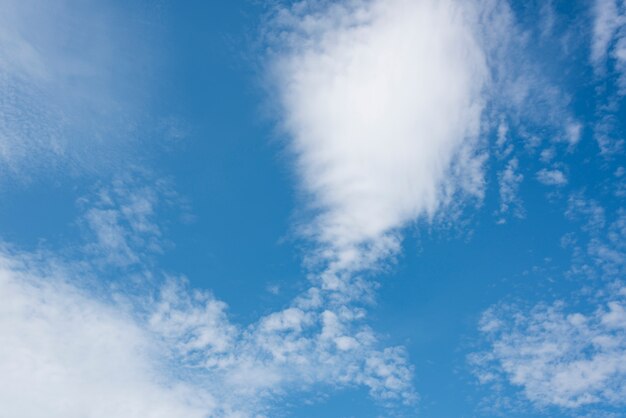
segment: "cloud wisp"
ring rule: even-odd
[[[606,75],[607,71],[615,72],[617,76],[619,90],[622,95],[626,93],[626,5],[623,1],[615,0],[596,0],[592,9],[593,25],[590,60],[597,73],[601,75]]]
[[[61,167],[60,173],[90,172],[109,169],[131,149],[127,146],[137,141],[136,123],[140,118],[150,76],[146,73],[151,57],[139,51],[149,51],[149,36],[141,37],[136,35],[141,30],[132,19],[132,12],[120,10],[94,2],[23,0],[3,0],[0,21],[0,153],[0,175],[17,183],[35,179],[40,169],[51,170]]]

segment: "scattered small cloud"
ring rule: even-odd
[[[499,388],[503,383],[520,389],[527,400],[539,409],[549,406],[559,407],[567,411],[594,407],[600,412],[623,406],[626,398],[626,387],[622,384],[626,378],[626,303],[623,286],[614,285],[596,305],[583,312],[569,308],[562,302],[546,305],[540,304],[528,311],[511,306],[497,306],[484,313],[481,322],[481,330],[490,345],[487,351],[472,354],[469,359],[481,384],[487,384],[501,396],[506,396]]]
[[[537,172],[536,177],[538,181],[545,185],[550,186],[562,186],[567,184],[568,182],[566,175],[562,171],[558,169],[542,169]]]
[[[109,290],[106,283],[86,279],[90,273],[77,264],[69,264],[50,255],[20,253],[3,247],[0,256],[0,293],[7,302],[0,309],[0,332],[4,342],[0,348],[0,399],[4,411],[13,416],[77,417],[88,415],[95,417],[123,416],[128,417],[242,417],[263,416],[277,407],[276,402],[285,394],[308,390],[317,385],[336,387],[365,386],[382,405],[411,404],[416,397],[411,386],[412,369],[407,363],[405,351],[401,347],[376,348],[379,344],[374,333],[363,323],[363,311],[336,306],[313,289],[300,297],[289,308],[271,313],[246,326],[232,323],[228,317],[227,306],[208,292],[189,289],[184,278],[166,277],[153,283],[143,283],[140,293],[120,280]],[[73,399],[77,402],[59,402],[58,399]]]
[[[519,187],[524,177],[519,171],[519,163],[517,158],[512,158],[507,164],[505,169],[499,173],[498,177],[500,201],[499,214],[503,216],[512,209],[513,215],[519,218],[524,216],[524,210],[519,195]],[[499,222],[504,224],[505,218],[500,218]]]
[[[79,199],[78,203],[85,213],[79,223],[83,226],[89,237],[85,249],[92,261],[111,266],[126,267],[145,263],[150,255],[162,253],[167,242],[157,222],[158,211],[171,204],[176,204],[175,192],[171,191],[165,181],[157,180],[148,185],[143,182],[145,176],[138,171],[126,176],[116,177],[110,186],[103,186],[86,196]]]
[[[574,147],[580,141],[583,127],[581,123],[572,120],[567,123],[565,127],[565,132],[566,134],[564,140],[568,143],[570,147]]]

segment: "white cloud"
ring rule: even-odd
[[[523,181],[524,176],[519,171],[519,164],[517,158],[512,158],[507,164],[505,169],[500,173],[498,177],[500,200],[499,214],[503,215],[513,208],[514,212],[514,215],[518,217],[523,217],[524,214],[522,205],[518,193],[520,183]],[[503,217],[499,222],[504,222]]]
[[[354,276],[358,272],[374,269],[382,262],[394,257],[400,250],[400,230],[421,217],[432,219],[450,204],[458,204],[462,197],[483,198],[483,161],[479,141],[482,113],[489,76],[478,30],[478,5],[474,3],[399,0],[397,1],[302,2],[276,10],[267,33],[272,48],[270,78],[280,112],[279,121],[288,138],[288,147],[295,157],[295,167],[312,219],[305,219],[302,232],[316,247],[311,256],[313,287],[287,308],[260,321],[254,339],[276,358],[287,362],[300,381],[319,380],[365,384],[376,398],[408,403],[415,397],[411,387],[412,373],[401,347],[372,350],[377,335],[362,323],[366,313],[360,306],[371,299],[373,284]],[[302,351],[310,365],[303,368]],[[337,364],[331,370],[321,364]]]
[[[509,156],[513,151],[514,147],[510,140],[509,135],[509,125],[502,119],[498,125],[495,145],[496,147],[496,155],[498,159],[503,159]]]
[[[549,163],[550,162],[554,159],[556,155],[556,151],[554,147],[546,148],[540,152],[540,160],[545,163]]]
[[[571,120],[566,123],[565,130],[566,135],[564,139],[569,143],[571,147],[575,146],[579,142],[581,138],[582,128],[582,123],[572,120]]]
[[[497,388],[497,383],[503,381],[522,389],[526,398],[540,408],[551,405],[569,409],[591,406],[599,408],[623,406],[626,398],[626,303],[623,286],[608,290],[601,302],[584,313],[573,311],[560,302],[550,305],[538,305],[528,313],[509,306],[502,306],[491,309],[484,314],[481,323],[481,330],[489,340],[490,347],[489,351],[472,355],[470,359],[476,368],[476,373],[480,380]]]
[[[141,264],[151,254],[161,253],[165,242],[160,228],[156,221],[159,209],[169,205],[178,205],[176,193],[169,189],[166,181],[153,179],[138,170],[130,170],[129,174],[115,178],[109,187],[102,187],[90,195],[79,199],[79,206],[85,211],[80,222],[93,237],[85,247],[92,263],[100,262],[108,265],[124,267]]]
[[[3,415],[22,418],[49,417],[54,418],[111,417],[202,418],[215,402],[212,398],[180,381],[167,379],[167,367],[160,359],[160,350],[156,339],[139,326],[130,315],[90,296],[61,278],[67,273],[27,256],[11,254],[4,251],[0,257],[0,338],[0,401]]]
[[[581,221],[585,224],[582,229],[593,236],[596,236],[602,232],[607,222],[606,210],[594,200],[587,198],[583,195],[579,193],[571,196],[568,200],[568,206],[565,214],[568,219]]]
[[[568,278],[583,280],[580,292],[568,295],[566,299],[578,305],[569,307],[564,301],[538,304],[531,308],[500,304],[485,311],[480,322],[480,330],[489,345],[486,351],[470,354],[470,361],[481,384],[488,384],[497,397],[490,402],[494,405],[511,405],[517,396],[504,389],[512,387],[520,388],[524,399],[539,408],[554,406],[570,410],[573,416],[601,416],[612,408],[623,408],[626,394],[626,288],[622,282],[626,265],[626,212],[621,209],[611,212],[580,193],[570,196],[565,216],[576,224],[577,233],[569,233],[562,239],[565,246],[573,252],[574,262]]]
[[[567,246],[574,252],[574,263],[572,272],[585,277],[603,281],[616,280],[621,280],[626,272],[626,211],[620,208],[614,213],[608,212],[594,200],[585,198],[582,194],[577,194],[569,198],[566,216],[571,220],[583,223],[581,229],[584,234],[576,239],[570,239]]]
[[[591,55],[591,61],[595,68],[597,73],[604,75],[607,69],[607,65],[609,61],[614,65],[614,70],[618,75],[618,87],[622,95],[626,93],[626,3],[615,0],[596,0],[593,10],[594,23],[593,28]]]
[[[485,0],[478,3],[481,22],[479,26],[481,41],[487,54],[491,79],[491,88],[489,114],[492,121],[505,115],[508,134],[517,136],[516,147],[522,146],[530,153],[534,153],[543,140],[548,136],[561,140],[574,140],[571,123],[576,123],[570,108],[572,98],[568,86],[560,79],[550,75],[555,65],[569,65],[567,49],[563,44],[564,40],[568,35],[563,33],[554,19],[554,7],[549,1],[536,8],[514,8],[506,1]],[[552,59],[548,61],[536,58],[544,53],[551,54]],[[523,24],[524,20],[529,19],[532,14],[535,25]],[[562,52],[554,56],[555,49]]]
[[[599,116],[594,128],[594,137],[603,156],[608,157],[619,154],[623,151],[624,141],[621,137],[619,122],[620,117],[616,112],[620,98],[626,94],[626,3],[618,0],[596,0],[592,8],[593,30],[591,41],[591,63],[594,67],[597,76],[603,78],[603,89],[607,89],[608,93],[604,103],[600,106]]]
[[[282,123],[290,139],[290,147],[297,159],[296,166],[304,190],[311,198],[315,221],[305,231],[325,249],[322,258],[344,265],[358,263],[365,250],[358,247],[371,245],[370,250],[389,251],[375,244],[420,216],[432,217],[457,191],[480,197],[483,189],[482,160],[477,154],[476,145],[483,105],[483,92],[488,76],[484,54],[474,32],[473,3],[393,0],[364,2],[360,1],[321,5],[304,1],[289,9],[281,9],[275,16],[273,34],[279,41],[272,71],[282,111]]]
[[[624,24],[624,17],[620,12],[618,2],[620,0],[596,0],[593,9],[594,20],[593,25],[593,33],[591,49],[591,61],[597,68],[602,69],[610,49],[611,43],[618,30]]]
[[[554,186],[561,186],[566,185],[568,181],[566,176],[561,170],[555,169],[550,170],[548,169],[542,169],[537,172],[536,176],[538,181],[545,185]]]
[[[0,399],[4,412],[13,417],[95,417],[260,417],[278,408],[275,402],[287,393],[297,393],[321,385],[333,387],[365,386],[379,402],[412,402],[411,369],[401,348],[377,349],[378,343],[372,331],[362,324],[364,312],[327,303],[315,310],[303,303],[271,314],[248,326],[234,325],[227,317],[227,306],[206,292],[190,291],[181,279],[169,278],[154,294],[147,285],[141,292],[124,292],[133,288],[117,282],[112,293],[101,283],[94,282],[84,270],[58,261],[51,255],[25,254],[3,249],[0,255],[0,295],[4,302],[0,308]]]

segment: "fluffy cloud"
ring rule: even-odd
[[[20,255],[3,250],[0,256],[0,296],[3,301],[0,308],[0,401],[4,415],[23,418],[47,416],[63,418],[82,417],[204,417],[214,402],[208,395],[198,391],[181,382],[167,378],[167,368],[162,360],[158,341],[136,322],[131,315],[91,296],[67,281],[68,272],[28,255]]]
[[[282,124],[289,138],[289,147],[297,159],[296,166],[304,192],[309,196],[315,220],[305,231],[324,249],[322,258],[344,265],[359,265],[366,253],[395,251],[378,244],[392,233],[420,216],[431,217],[458,192],[481,197],[483,187],[482,160],[476,153],[476,140],[480,127],[484,87],[488,77],[484,54],[474,30],[473,3],[393,0],[328,3],[301,2],[289,9],[281,9],[275,16],[273,34],[279,40],[272,70],[282,112]]]
[[[510,405],[514,398],[501,389],[512,386],[521,389],[523,403],[529,403],[539,408],[554,406],[569,411],[577,416],[589,412],[592,417],[616,408],[623,408],[626,397],[626,291],[622,281],[626,264],[626,214],[621,208],[612,213],[582,194],[575,194],[569,197],[566,217],[576,224],[581,232],[566,234],[563,238],[563,245],[573,253],[573,265],[570,271],[571,280],[580,275],[584,280],[583,291],[567,295],[570,305],[562,300],[525,307],[508,304],[499,304],[487,310],[481,317],[480,330],[488,345],[486,350],[470,355],[469,359],[480,382],[489,386],[499,399],[491,399],[493,405]]]
[[[400,251],[400,230],[421,217],[432,219],[458,196],[482,198],[484,157],[478,148],[485,92],[489,77],[485,55],[477,29],[479,4],[473,3],[395,0],[346,2],[303,2],[276,10],[267,33],[271,46],[269,75],[279,111],[279,122],[285,133],[309,213],[300,227],[303,234],[313,244],[314,252],[308,255],[313,264],[312,287],[287,308],[260,321],[257,344],[273,343],[272,356],[290,361],[291,369],[308,378],[329,373],[324,380],[365,384],[376,398],[408,402],[414,397],[411,387],[411,372],[401,347],[372,351],[370,347],[377,335],[365,325],[363,305],[371,299],[372,285],[355,274],[369,271]],[[302,349],[309,353],[306,358],[315,366],[315,372],[299,365]],[[327,364],[329,352],[341,360],[332,371],[318,365]],[[276,344],[277,329],[289,337],[288,343]],[[264,336],[271,329],[271,337]]]
[[[520,387],[528,400],[541,407],[551,405],[569,409],[592,405],[601,407],[622,406],[626,397],[626,294],[626,288],[614,285],[600,300],[596,306],[583,313],[569,308],[561,302],[550,305],[538,305],[528,313],[510,306],[500,306],[486,311],[481,321],[481,330],[490,341],[491,351],[470,356],[472,363],[477,367],[476,372],[482,383],[495,384],[504,380],[512,385]]]
[[[232,324],[227,317],[227,306],[209,293],[189,290],[182,279],[170,278],[154,289],[145,285],[141,292],[127,292],[123,283],[117,283],[112,290],[92,279],[89,272],[79,267],[56,261],[53,255],[23,254],[3,248],[0,257],[0,295],[5,302],[0,309],[0,401],[5,412],[14,417],[106,417],[241,417],[264,416],[286,392],[295,393],[320,384],[334,387],[365,386],[379,402],[411,402],[414,396],[410,382],[412,374],[401,348],[378,349],[375,335],[365,325],[355,326],[363,317],[363,313],[345,308],[336,310],[328,303],[316,311],[301,298],[299,306],[272,313],[247,326]]]
[[[542,169],[537,172],[536,176],[538,181],[545,185],[556,186],[562,186],[567,184],[567,178],[564,173],[560,170],[556,169],[548,170],[550,169]]]

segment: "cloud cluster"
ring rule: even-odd
[[[519,171],[519,162],[517,158],[513,157],[508,162],[505,169],[498,176],[500,203],[499,213],[504,214],[510,210],[512,210],[517,217],[523,217],[524,213],[518,196],[518,192],[520,184],[523,180],[524,176]],[[499,222],[505,222],[503,217]]]
[[[626,295],[626,287],[616,285],[585,313],[568,308],[563,302],[547,305],[538,305],[529,312],[509,306],[499,306],[486,311],[481,320],[481,332],[485,334],[491,345],[490,351],[472,355],[470,359],[481,382],[493,385],[505,381],[512,385],[521,387],[526,398],[538,406],[557,406],[569,409],[592,405],[602,408],[623,406],[626,398]]]
[[[521,404],[529,403],[537,408],[556,407],[578,413],[586,411],[596,414],[623,407],[626,394],[626,291],[622,281],[626,263],[626,213],[620,208],[612,214],[595,201],[579,193],[569,196],[565,216],[579,227],[580,234],[569,233],[562,238],[562,245],[573,253],[573,264],[569,273],[573,278],[580,277],[585,281],[582,292],[568,295],[564,300],[522,307],[510,304],[498,304],[483,313],[480,323],[480,331],[488,346],[484,351],[471,354],[469,360],[480,383],[489,386],[499,398],[490,400],[493,405],[511,403],[512,399],[502,388],[513,387],[521,389]]]
[[[355,312],[345,309],[334,312],[328,303],[317,312],[311,307],[323,301],[301,298],[296,306],[272,313],[245,327],[229,322],[226,304],[215,299],[210,293],[190,290],[182,279],[169,278],[155,288],[146,285],[141,293],[127,292],[122,284],[116,283],[113,290],[91,277],[89,271],[54,259],[52,255],[25,254],[3,248],[0,254],[0,295],[5,302],[0,309],[0,333],[3,343],[0,349],[0,399],[4,412],[16,417],[108,417],[242,417],[263,416],[275,407],[274,401],[288,394],[294,394],[321,385],[336,387],[366,386],[380,402],[411,402],[414,396],[410,381],[412,374],[401,348],[377,349],[376,335],[363,324],[354,332]]]
[[[169,206],[181,206],[178,196],[170,187],[166,180],[153,178],[147,173],[132,169],[124,175],[116,176],[107,187],[100,185],[92,194],[78,198],[78,204],[84,212],[79,222],[88,236],[85,252],[91,263],[126,268],[134,265],[139,266],[147,262],[150,255],[162,253],[167,243],[157,220]]]

